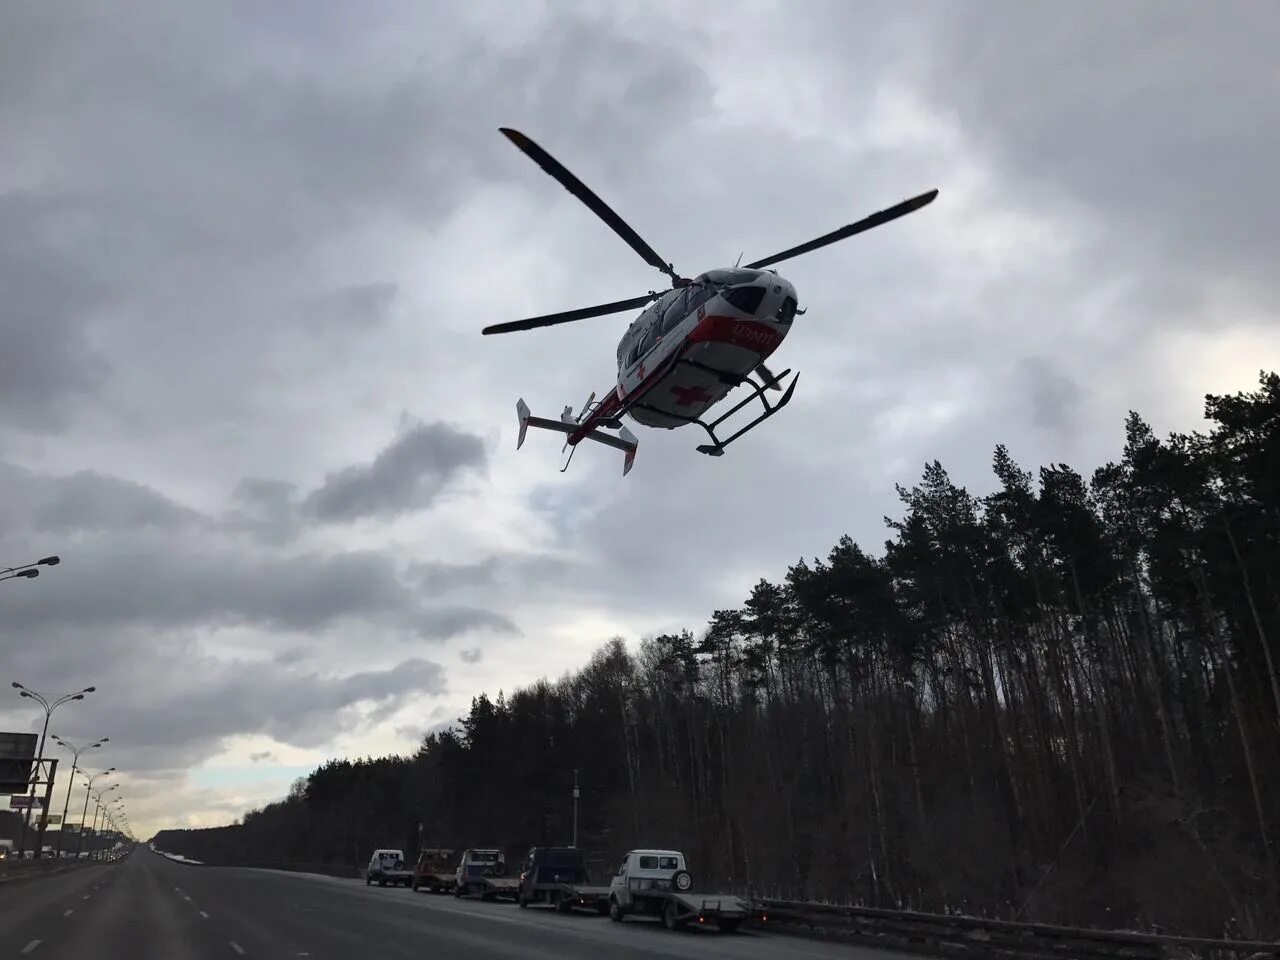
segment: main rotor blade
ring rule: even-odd
[[[816,239],[763,259],[747,264],[748,269],[759,269],[814,250],[884,224],[924,207],[936,198],[939,190],[935,189],[876,213]]]
[[[641,307],[660,297],[660,293],[652,292],[641,297],[558,313],[493,325],[483,329],[482,334],[487,335],[525,330],[611,314]]]
[[[535,142],[520,132],[509,128],[499,128],[500,132],[570,192],[580,200],[632,247],[646,262],[655,267],[676,282],[681,279],[665,261],[615,212],[574,175]]]

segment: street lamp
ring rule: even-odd
[[[105,813],[105,806],[103,803],[103,798],[105,794],[118,788],[118,783],[105,788],[99,792],[95,794],[95,818],[93,824],[93,830],[96,844],[99,840],[98,831],[98,818],[100,813]],[[105,825],[105,815],[103,819]]]
[[[46,715],[39,746],[35,777],[30,789],[34,789],[34,783],[38,780],[40,765],[43,761],[43,754],[51,713],[58,707],[72,701],[83,700],[86,694],[94,692],[96,688],[91,685],[76,693],[64,695],[51,703],[42,695],[27,688],[17,681],[13,681],[10,686],[20,691],[20,697],[31,699],[40,704],[44,710]],[[25,850],[25,839],[32,807],[28,805],[20,832],[18,856],[21,859]],[[44,810],[41,820],[42,825],[38,833],[38,840],[34,855],[36,859],[40,858],[44,829],[43,825],[47,820],[48,810]],[[50,557],[38,562],[56,564],[58,557]],[[52,781],[48,785],[51,796]]]
[[[6,568],[0,568],[0,581],[9,579],[22,578],[33,578],[39,575],[38,566],[54,566],[60,563],[60,558],[56,556],[49,556],[34,562]]]
[[[105,794],[118,788],[120,784],[114,784],[110,787],[105,789],[97,795],[97,799],[101,804],[102,821],[101,828],[102,835],[114,831],[115,827],[112,812],[118,808],[123,802],[122,798],[118,797],[106,802],[102,802]],[[107,852],[107,845],[100,843],[98,859],[105,859]],[[95,814],[95,840],[101,840],[97,831]],[[107,828],[109,823],[112,827],[110,832]]]
[[[69,749],[73,752],[73,765],[69,779],[61,824],[62,828],[59,833],[56,856],[61,859],[63,840],[67,823],[67,814],[80,754],[86,750],[100,747],[105,743],[109,742],[109,738],[105,737],[93,743],[82,746],[78,748],[67,742],[55,734],[53,738],[57,744]]]
[[[83,849],[84,837],[85,836],[84,825],[87,814],[87,807],[94,780],[101,776],[114,772],[116,768],[112,767],[95,774],[91,777],[82,770],[81,775],[86,779],[86,796],[80,824],[80,832],[77,850],[77,858],[78,860]]]

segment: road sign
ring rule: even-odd
[[[60,825],[62,818],[60,814],[49,814],[42,818],[44,826]]]
[[[38,738],[33,733],[0,732],[0,795],[19,793],[26,793],[29,787]]]
[[[46,803],[46,798],[39,796],[35,797],[29,796],[15,795],[10,797],[10,809],[27,809],[37,805],[43,808]]]

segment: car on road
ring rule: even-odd
[[[501,897],[515,899],[519,880],[508,876],[504,852],[499,848],[470,848],[463,852],[455,871],[454,896],[473,895],[489,900]]]
[[[398,885],[410,886],[414,874],[406,867],[403,851],[389,848],[374,850],[366,871],[366,885],[377,882],[379,886]]]
[[[584,853],[575,847],[534,847],[529,852],[518,881],[517,900],[520,907],[524,908],[533,903],[551,904],[560,912],[569,912],[577,906],[603,914],[608,912],[609,886],[591,886]]]
[[[456,881],[457,856],[455,850],[442,848],[428,848],[422,850],[413,872],[412,887],[415,891],[424,888],[433,893],[449,892],[454,888]]]
[[[684,855],[679,850],[645,849],[628,851],[610,884],[608,909],[611,919],[621,922],[628,914],[656,916],[671,930],[681,929],[691,923],[714,923],[721,932],[734,932],[744,920],[749,918],[762,919],[764,915],[745,899],[729,894],[694,893],[692,876],[687,869]]]

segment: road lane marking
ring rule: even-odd
[[[82,898],[82,900],[86,901],[90,899],[91,895],[89,894],[85,894]]]
[[[42,942],[40,939],[33,939],[20,951],[22,955],[28,954],[35,950]]]
[[[202,910],[199,911],[199,912],[202,918],[208,919],[210,915],[206,912]]]
[[[229,941],[230,946],[236,953],[240,955],[244,955],[245,951],[239,944],[234,941]]]
[[[63,914],[63,918],[72,916],[75,910],[72,909],[67,909]]]

